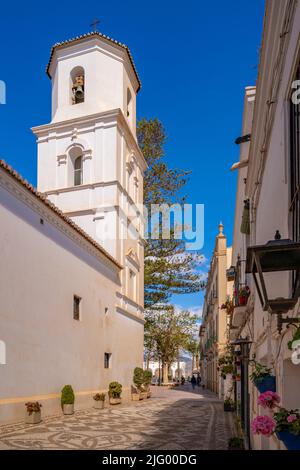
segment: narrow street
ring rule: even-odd
[[[156,387],[152,387],[153,395],[151,399],[128,403],[114,407],[108,407],[103,410],[90,409],[78,411],[72,416],[59,415],[46,418],[38,425],[26,425],[22,423],[0,427],[0,449],[90,449],[114,450],[121,449],[133,450],[137,449],[184,450],[226,449],[228,438],[231,437],[232,421],[231,413],[223,413],[223,403],[216,398],[214,394],[198,388],[193,392],[190,384],[171,390]]]

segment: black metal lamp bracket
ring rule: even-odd
[[[289,317],[285,318],[284,319],[281,312],[279,315],[278,313],[277,324],[277,328],[279,333],[281,333],[283,328],[284,323],[285,324],[289,325],[293,325],[297,327],[300,322],[300,319],[298,318],[291,318]]]

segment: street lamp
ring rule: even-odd
[[[278,327],[281,332],[283,322],[284,323],[290,324],[298,321],[293,318],[282,319],[282,314],[287,312],[294,307],[300,295],[300,243],[285,239],[281,240],[281,235],[277,229],[274,239],[263,245],[249,247],[247,251],[246,273],[252,273],[262,307],[264,311],[268,311],[272,314],[278,314]],[[276,294],[281,287],[285,295],[274,297],[271,292],[276,289]],[[280,283],[274,284],[274,273],[281,273]],[[289,273],[290,277],[285,279],[281,276],[283,272]],[[286,295],[288,289],[290,293]]]
[[[249,358],[250,350],[252,342],[248,338],[244,338],[240,337],[230,343],[230,344],[239,349],[240,354],[238,355],[241,362],[241,416],[244,428],[245,434],[245,438],[248,448],[250,448],[250,412],[249,401],[250,403],[248,378],[249,370]]]

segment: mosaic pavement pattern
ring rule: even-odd
[[[73,450],[77,449],[120,450],[140,449],[147,450],[199,450],[210,449],[219,450],[226,449],[228,440],[232,433],[232,414],[223,412],[223,405],[213,394],[198,389],[192,393],[189,385],[171,390],[156,388],[151,399],[109,407],[103,410],[90,409],[78,411],[72,416],[59,415],[46,418],[38,425],[27,425],[20,423],[0,427],[0,449],[34,449],[38,450],[47,449]]]

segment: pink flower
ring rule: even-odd
[[[273,433],[276,426],[276,423],[274,419],[268,416],[258,416],[252,421],[251,428],[253,433],[256,434],[261,434],[267,437],[271,436],[272,432]]]
[[[288,416],[287,419],[288,423],[291,423],[297,420],[297,416],[294,414],[292,414]]]
[[[268,408],[273,409],[280,403],[280,397],[276,392],[269,391],[262,393],[258,398],[258,405],[260,405],[264,408]]]

